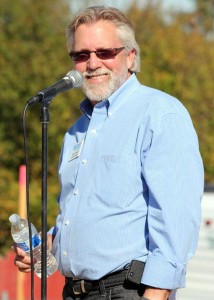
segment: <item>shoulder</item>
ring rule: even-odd
[[[139,106],[146,106],[147,110],[146,108],[145,114],[151,118],[155,118],[156,120],[168,114],[175,114],[183,118],[191,119],[189,113],[185,107],[180,100],[173,96],[157,89],[152,88],[144,85],[140,85],[138,89],[135,92],[137,96],[136,98]]]

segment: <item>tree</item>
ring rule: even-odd
[[[214,1],[212,0],[194,0],[196,3],[196,15],[198,24],[200,27],[202,31],[202,32],[206,34],[214,31]]]
[[[142,63],[142,71],[138,76],[141,82],[147,85],[157,88],[177,97],[186,107],[190,113],[199,138],[200,148],[204,163],[205,169],[205,181],[208,183],[214,183],[214,120],[213,115],[214,103],[213,99],[214,89],[213,81],[214,65],[214,40],[210,39],[199,30],[192,30],[187,26],[192,17],[192,13],[184,14],[178,13],[171,16],[171,23],[166,22],[165,16],[161,14],[161,7],[156,7],[149,5],[140,11],[137,6],[133,6],[128,12],[136,25],[136,35],[142,51],[141,57]]]
[[[66,50],[65,29],[71,16],[69,4],[65,1],[49,0],[38,1],[26,0],[15,1],[9,0],[1,0],[0,5],[0,20],[1,24],[0,31],[0,70],[1,86],[0,109],[0,138],[1,142],[0,149],[0,159],[1,175],[0,182],[1,200],[0,204],[1,214],[0,218],[1,230],[6,230],[0,233],[0,249],[5,245],[5,237],[9,235],[9,225],[8,218],[10,214],[18,211],[18,171],[20,164],[24,164],[22,114],[26,101],[40,90],[60,79],[71,69],[71,62]],[[73,91],[59,95],[57,100],[60,105],[53,102],[50,106],[51,121],[49,127],[49,174],[50,188],[49,201],[50,209],[54,207],[56,215],[56,197],[58,190],[56,171],[62,139],[65,131],[76,117],[78,103],[81,96],[79,92]],[[40,204],[41,158],[41,139],[40,106],[36,105],[28,110],[27,117],[27,125],[30,167],[31,195],[31,205],[32,221],[39,227],[38,217]],[[72,96],[72,105],[68,99]]]

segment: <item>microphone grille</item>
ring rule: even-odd
[[[82,73],[76,70],[71,70],[73,71],[68,72],[66,76],[68,80],[72,82],[72,87],[77,88],[82,86],[83,82],[83,77]]]

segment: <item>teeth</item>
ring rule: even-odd
[[[107,75],[105,74],[99,74],[97,75],[88,75],[89,79],[91,77],[99,77]]]

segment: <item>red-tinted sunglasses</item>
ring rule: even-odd
[[[87,51],[89,50],[81,51],[71,51],[69,54],[72,60],[76,62],[85,62],[89,60],[90,58],[90,53],[95,53],[98,58],[102,60],[112,59],[113,58],[120,52],[124,49],[125,49],[125,47],[122,47],[118,48],[113,48],[101,49],[94,51]]]

